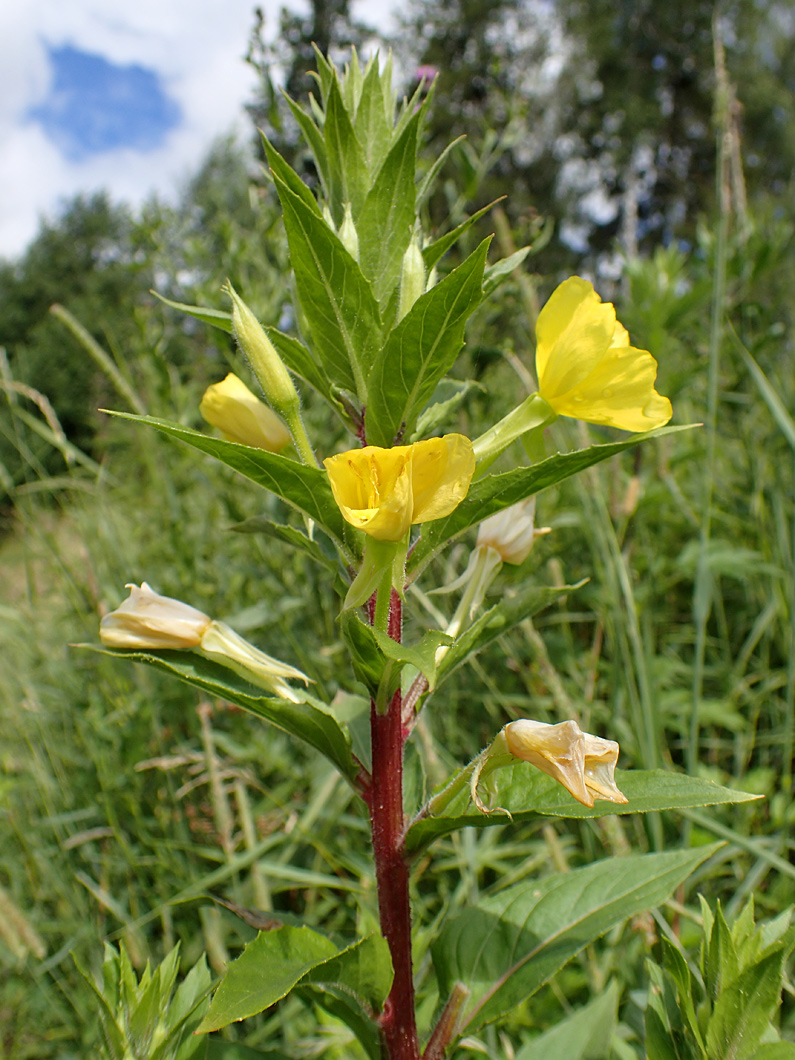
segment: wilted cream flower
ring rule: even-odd
[[[286,679],[309,680],[301,671],[266,654],[252,645],[224,623],[213,620],[197,609],[178,600],[160,595],[144,582],[140,587],[129,583],[130,596],[120,607],[102,618],[100,626],[100,639],[106,647],[143,650],[172,649],[196,649],[202,654],[238,672],[248,680],[287,700],[300,703],[301,697],[286,683]]]
[[[102,618],[100,626],[100,639],[107,647],[130,649],[185,649],[198,647],[211,622],[210,618],[199,610],[180,601],[154,592],[144,581],[141,586],[126,584],[131,594],[117,609]]]
[[[223,381],[212,385],[206,390],[200,404],[200,412],[206,421],[220,430],[228,440],[273,452],[279,452],[290,442],[291,436],[284,422],[233,373],[229,373]]]
[[[550,532],[550,528],[535,529],[534,521],[536,497],[533,496],[489,517],[480,524],[476,543],[478,547],[489,547],[496,551],[503,562],[516,565],[520,564],[527,558],[536,538]]]
[[[532,764],[559,782],[582,804],[592,807],[596,798],[622,803],[629,801],[616,786],[614,776],[619,750],[618,743],[582,732],[576,722],[572,720],[553,725],[526,719],[521,719],[506,725],[502,732],[509,753],[515,757]]]

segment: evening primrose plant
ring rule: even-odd
[[[275,915],[227,968],[198,1031],[210,1033],[262,1012],[292,992],[349,1025],[352,1056],[404,1060],[445,1057],[535,992],[581,949],[627,918],[662,902],[713,852],[712,846],[614,858],[501,889],[430,925],[412,923],[412,875],[440,838],[458,831],[554,817],[590,818],[739,801],[749,797],[674,772],[616,772],[619,749],[612,736],[583,733],[575,717],[553,725],[531,719],[507,721],[487,749],[432,790],[426,781],[404,786],[404,764],[421,710],[435,710],[454,725],[456,705],[445,698],[445,680],[486,646],[574,587],[550,588],[527,581],[488,606],[486,595],[504,563],[520,565],[536,538],[535,494],[646,439],[670,432],[671,405],[654,390],[656,363],[649,353],[631,346],[626,331],[587,281],[574,276],[557,287],[537,320],[537,391],[475,440],[455,430],[459,406],[442,386],[464,345],[467,321],[529,252],[489,264],[489,238],[448,272],[443,258],[484,211],[438,236],[424,228],[424,206],[446,155],[419,177],[418,151],[432,90],[396,104],[390,62],[350,63],[343,73],[318,54],[318,96],[307,110],[289,100],[314,161],[320,185],[313,192],[266,140],[268,168],[280,201],[290,252],[297,332],[292,335],[256,318],[241,294],[227,285],[230,308],[176,307],[234,335],[251,371],[246,383],[229,376],[206,392],[201,413],[224,437],[148,417],[132,416],[241,473],[249,489],[269,490],[292,514],[270,532],[317,564],[339,597],[339,631],[347,656],[336,677],[340,696],[327,699],[291,661],[275,659],[224,624],[143,584],[101,622],[103,650],[166,671],[215,698],[241,707],[324,754],[350,786],[369,823],[376,887],[372,920],[380,928],[354,938],[333,937],[319,927]],[[459,595],[452,621],[421,629],[411,597],[433,591],[433,561],[456,540],[473,550],[460,578],[437,588]],[[561,415],[634,433],[617,440],[532,461],[543,429]],[[307,427],[302,408],[311,389],[349,434],[341,448]],[[363,703],[366,726],[338,707],[340,700]]]

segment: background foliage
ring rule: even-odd
[[[475,381],[457,414],[457,428],[473,436],[532,388],[532,322],[561,270],[591,273],[636,341],[660,360],[659,390],[671,396],[678,422],[707,421],[705,428],[633,450],[539,497],[539,519],[553,527],[521,569],[502,574],[506,594],[530,578],[551,586],[592,579],[574,595],[523,625],[447,683],[446,710],[428,717],[417,734],[427,770],[442,777],[511,717],[566,718],[620,740],[626,767],[677,767],[766,796],[765,801],[702,814],[529,824],[453,835],[416,887],[424,921],[562,866],[577,868],[634,844],[649,850],[727,839],[670,906],[593,944],[527,1003],[469,1045],[471,1055],[530,1056],[530,1039],[569,1016],[560,1055],[642,1056],[648,955],[669,975],[659,939],[674,936],[695,956],[704,919],[694,894],[721,899],[729,923],[754,893],[757,920],[769,920],[790,905],[793,879],[792,759],[795,724],[795,456],[792,307],[793,26],[786,4],[728,3],[722,11],[726,69],[737,98],[720,126],[736,161],[716,171],[712,5],[587,5],[484,4],[459,1],[410,8],[396,53],[409,91],[418,66],[441,70],[423,153],[430,163],[453,135],[468,134],[447,159],[440,199],[428,201],[427,227],[450,213],[454,223],[506,191],[509,199],[461,239],[461,257],[496,228],[499,257],[533,240],[534,256],[475,317],[454,374]],[[97,1032],[94,999],[68,955],[98,971],[102,939],[123,940],[137,969],[180,942],[184,971],[206,950],[216,972],[255,930],[209,896],[363,935],[376,925],[363,822],[346,789],[322,760],[285,736],[141,667],[131,671],[64,645],[95,640],[97,615],[119,603],[123,582],[142,579],[209,612],[301,667],[332,697],[343,661],[327,577],[304,557],[261,535],[228,529],[252,516],[279,514],[279,505],[195,452],[96,413],[97,405],[144,411],[199,428],[198,402],[205,385],[241,364],[228,338],[155,303],[148,288],[178,301],[217,306],[224,277],[243,290],[260,318],[291,331],[285,240],[272,188],[240,149],[221,143],[174,209],[153,202],[136,218],[103,197],[73,201],[17,261],[0,265],[2,539],[0,553],[0,1056],[81,1057]],[[282,1049],[332,1057],[352,1055],[349,1033],[326,1013],[317,1032],[311,988],[227,1034],[226,1056],[278,1055]],[[300,152],[286,112],[265,83],[252,113],[267,114],[280,150]],[[608,440],[607,432],[562,421],[555,426],[550,449]],[[329,46],[368,40],[341,3],[329,25]],[[287,36],[290,73],[304,72],[311,28],[294,24]],[[721,344],[711,336],[723,222],[727,227]],[[48,309],[57,301],[88,329],[107,359],[94,355]],[[332,452],[343,434],[308,397],[306,415]],[[791,985],[781,1015],[784,1037],[795,1038]],[[315,602],[311,630],[297,606],[308,583]],[[463,545],[447,557],[446,581],[458,574],[467,554]],[[445,613],[445,598],[427,597],[425,607]]]

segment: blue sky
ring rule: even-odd
[[[163,145],[168,133],[180,123],[182,116],[180,105],[168,95],[157,71],[138,64],[118,64],[67,44],[46,49],[53,74],[47,98],[27,112],[29,119],[38,123],[68,161],[80,161],[94,154],[125,148],[147,153]]]
[[[62,202],[78,193],[107,188],[115,199],[138,206],[153,192],[173,198],[196,170],[214,140],[237,129],[244,136],[250,133],[242,107],[254,90],[254,74],[242,61],[257,4],[265,10],[266,27],[275,32],[282,3],[300,12],[309,9],[306,0],[15,0],[0,0],[0,68],[4,72],[0,104],[0,257],[16,257],[36,233],[41,216],[54,216]],[[353,0],[353,15],[386,25],[397,0]]]

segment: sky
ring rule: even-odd
[[[294,0],[2,0],[0,10],[0,257],[16,258],[35,235],[42,217],[56,218],[60,203],[76,194],[106,188],[114,200],[140,205],[153,191],[172,199],[197,169],[214,139],[236,129],[247,134],[243,105],[254,94],[255,76],[242,60],[258,5],[265,11],[267,33],[275,33],[280,6],[307,12],[308,3]],[[352,14],[387,29],[394,0],[354,0]]]

